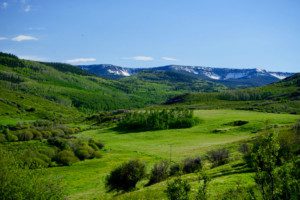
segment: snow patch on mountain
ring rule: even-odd
[[[127,70],[121,69],[116,70],[108,69],[107,71],[112,74],[116,75],[125,76],[130,76],[129,72]]]
[[[208,77],[215,80],[219,80],[222,78],[220,76],[212,72],[207,71],[206,70],[203,74]]]
[[[269,74],[277,78],[282,80],[283,79],[289,76],[285,75],[283,74],[285,73],[283,73],[269,72],[271,73]]]
[[[193,67],[185,66],[174,66],[174,70],[181,71],[185,71],[189,73],[198,74],[200,74],[196,71],[195,71]]]

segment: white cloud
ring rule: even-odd
[[[121,58],[127,60],[144,61],[152,61],[155,59],[153,57],[147,56],[136,56],[132,57],[127,57]]]
[[[18,55],[19,58],[27,60],[42,61],[46,61],[47,59],[42,57],[31,55]]]
[[[7,40],[7,38],[5,37],[0,37],[0,40]]]
[[[24,8],[24,11],[27,12],[31,11],[31,6],[30,5],[26,5]]]
[[[39,31],[46,30],[46,28],[44,27],[31,27],[27,28],[27,30],[34,31]]]
[[[177,61],[178,59],[177,58],[169,57],[161,57],[162,60],[169,61]]]
[[[97,60],[94,58],[76,58],[74,59],[66,60],[66,62],[72,64],[76,64],[88,62],[93,62]]]
[[[37,38],[32,36],[26,35],[19,35],[11,39],[14,41],[21,42],[22,41],[35,40],[39,40]]]
[[[1,5],[1,6],[2,9],[6,9],[8,7],[8,3],[7,2],[3,2]]]

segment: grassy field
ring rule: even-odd
[[[103,151],[103,157],[99,159],[87,160],[80,162],[68,167],[59,167],[46,169],[50,176],[57,176],[61,178],[70,199],[166,199],[163,191],[167,182],[164,182],[147,187],[142,186],[148,181],[146,180],[138,183],[138,190],[123,194],[107,193],[104,186],[104,181],[106,176],[111,170],[125,161],[135,158],[145,161],[150,171],[151,166],[156,162],[163,159],[170,159],[176,163],[189,156],[204,155],[208,150],[222,146],[227,146],[230,150],[232,154],[230,163],[220,167],[209,170],[208,172],[213,178],[210,187],[218,188],[218,193],[209,190],[209,193],[212,198],[216,198],[227,188],[234,184],[241,179],[243,184],[249,185],[253,184],[252,173],[244,173],[237,148],[239,142],[249,139],[257,134],[267,126],[279,127],[289,125],[299,119],[299,115],[263,113],[247,111],[221,110],[199,110],[194,113],[201,120],[200,124],[192,128],[141,132],[123,134],[108,128],[86,131],[77,135],[79,137],[99,139],[105,143],[105,148]],[[193,191],[197,186],[197,174],[188,174],[183,177],[191,181]],[[231,126],[226,124],[236,120],[244,120],[250,122],[242,126]],[[216,129],[218,133],[214,133]],[[275,131],[279,128],[274,128]]]

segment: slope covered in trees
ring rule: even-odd
[[[179,106],[186,106],[192,108],[208,109],[219,108],[229,108],[249,110],[254,110],[272,112],[282,112],[295,114],[300,113],[300,74],[298,73],[294,75],[276,83],[261,87],[244,89],[234,90],[228,90],[219,92],[207,93],[188,93],[179,95],[175,97],[169,99],[165,104],[173,106],[175,105]]]

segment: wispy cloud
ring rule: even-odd
[[[18,55],[19,58],[27,60],[42,61],[47,61],[47,59],[46,58],[33,55]]]
[[[13,38],[12,37],[12,41],[21,42],[22,41],[37,40],[39,39],[37,38],[32,36],[26,35],[19,35],[17,36]]]
[[[1,7],[0,5],[1,9],[6,9],[8,7],[8,3],[6,2],[1,3]]]
[[[31,10],[31,5],[25,5],[24,10],[26,12],[32,11]]]
[[[178,59],[177,58],[169,57],[161,57],[162,60],[169,61],[177,61]]]
[[[7,40],[7,38],[5,37],[1,37],[0,35],[0,40]]]
[[[87,62],[93,62],[97,60],[94,58],[76,58],[74,59],[66,60],[67,63],[74,64],[86,63]]]
[[[121,58],[127,60],[144,61],[152,61],[155,59],[153,57],[147,56],[136,56],[132,57],[127,57]]]
[[[28,28],[27,29],[27,30],[34,31],[42,31],[47,29],[44,27],[30,27]]]

